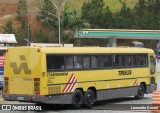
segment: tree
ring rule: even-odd
[[[46,26],[44,27],[48,27],[50,31],[49,30],[50,34],[52,34],[54,37],[58,37],[58,18],[57,18],[58,16],[56,12],[56,10],[52,2],[50,1],[52,0],[41,0],[40,4],[39,5],[39,13],[37,17],[38,20],[44,25]],[[58,41],[56,40],[55,40],[56,42]]]
[[[35,37],[39,40],[41,41],[39,42],[47,43],[48,41],[48,37],[42,29],[40,29],[37,33],[36,31]]]
[[[56,24],[58,21],[56,13],[56,10],[53,4],[50,0],[41,0],[40,7],[39,15],[38,16],[38,20],[44,24],[45,25],[52,29],[56,27],[57,29],[57,24]]]
[[[102,20],[103,10],[104,5],[105,5],[103,0],[93,0],[85,2],[82,6],[82,13],[81,18],[85,20],[91,24],[93,29],[94,28],[96,27],[97,28],[102,26],[103,24],[104,23],[100,20]]]
[[[104,10],[103,19],[102,17],[103,25],[102,23],[103,28],[106,28],[104,29],[109,28],[111,28],[109,29],[113,28],[114,19],[113,16],[112,12],[109,7],[108,5]]]
[[[62,43],[73,42],[73,37],[76,30],[82,26],[81,21],[77,16],[77,12],[75,10],[71,11],[69,10],[68,5],[66,2],[62,11],[62,12],[57,11],[60,13],[61,13],[60,18],[60,24],[61,30],[60,28],[61,32],[60,30],[61,33]],[[41,4],[40,5],[40,9],[38,17],[38,21],[39,20],[45,25],[50,28],[50,30],[57,38],[59,35],[59,25],[58,20],[59,22],[58,18],[59,20],[57,13],[55,12],[57,12],[53,4],[50,0],[42,0]]]
[[[135,23],[134,26],[135,29],[159,29],[160,12],[159,10],[160,0],[139,0],[139,1],[134,8]]]
[[[11,19],[10,18],[4,27],[3,26],[4,32],[2,33],[9,34],[15,34],[15,31],[13,27],[13,23]]]
[[[136,16],[140,17],[144,16],[144,15],[146,11],[147,6],[146,1],[147,0],[139,0],[139,3],[138,1],[134,8]]]
[[[118,15],[115,15],[114,19],[115,17],[115,28],[122,29],[132,29],[132,24],[133,26],[134,21],[131,11],[129,7],[127,7],[126,2],[122,2],[122,6],[120,12],[116,14]]]
[[[73,43],[73,37],[76,31],[84,26],[83,22],[79,19],[81,18],[78,18],[77,13],[75,10],[71,11],[70,11],[67,3],[66,5],[65,3],[64,8],[62,12],[61,19],[61,28],[62,36],[61,34],[63,41],[62,39],[63,43]]]
[[[27,25],[26,21],[24,20],[21,21],[21,26],[18,29],[16,34],[17,34],[17,39],[19,41],[20,44],[19,45],[27,45],[25,43],[27,43],[27,41],[30,41],[30,38],[31,38],[31,30],[30,30],[30,26]],[[28,40],[26,41],[26,40]]]
[[[27,1],[25,0],[18,0],[16,14],[17,12],[17,19],[20,20],[24,19],[26,16],[28,12],[28,8]]]

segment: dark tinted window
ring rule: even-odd
[[[83,67],[86,69],[92,67],[90,66],[91,64],[91,60],[89,55],[84,55],[83,58]]]
[[[100,55],[100,61],[99,59],[100,68],[103,68],[112,66],[112,61],[111,63],[112,60],[111,55]]]
[[[91,58],[91,68],[99,68],[98,65],[98,56],[96,55],[92,55]]]
[[[74,69],[82,69],[82,56],[77,56],[79,55],[75,56],[74,57]]]
[[[66,58],[66,69],[73,69],[73,56],[71,55],[67,55]]]
[[[124,55],[113,55],[113,66],[124,66]]]
[[[137,55],[137,66],[147,66],[148,64],[148,62],[147,55]]]
[[[55,70],[63,70],[64,68],[64,56],[60,55],[48,55],[47,58],[47,69],[48,71]]]
[[[125,58],[125,64],[127,67],[131,67],[136,66],[136,55],[126,55]]]

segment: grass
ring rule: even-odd
[[[108,5],[113,12],[118,12],[121,8],[121,2],[120,4],[119,0],[104,0],[106,7]],[[70,7],[69,5],[70,9],[74,9],[79,12],[81,12],[81,8],[84,2],[88,0],[70,0],[71,2],[70,3]],[[132,9],[133,9],[138,0],[126,0],[127,6],[128,6]]]

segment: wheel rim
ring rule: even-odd
[[[141,86],[138,91],[139,96],[143,96],[144,94],[143,88]]]
[[[76,95],[74,98],[74,100],[75,104],[79,104],[81,102],[81,98],[80,95]]]
[[[90,104],[92,104],[94,100],[94,96],[90,93],[88,93],[87,98],[87,102]]]

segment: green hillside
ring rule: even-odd
[[[104,0],[106,6],[107,4],[113,12],[115,12],[119,11],[121,7],[121,2],[120,4],[119,0]],[[76,11],[81,11],[81,8],[83,4],[83,2],[88,1],[86,0],[71,0],[70,8],[73,9],[78,10]],[[135,5],[138,0],[126,0],[127,5],[132,9]]]

